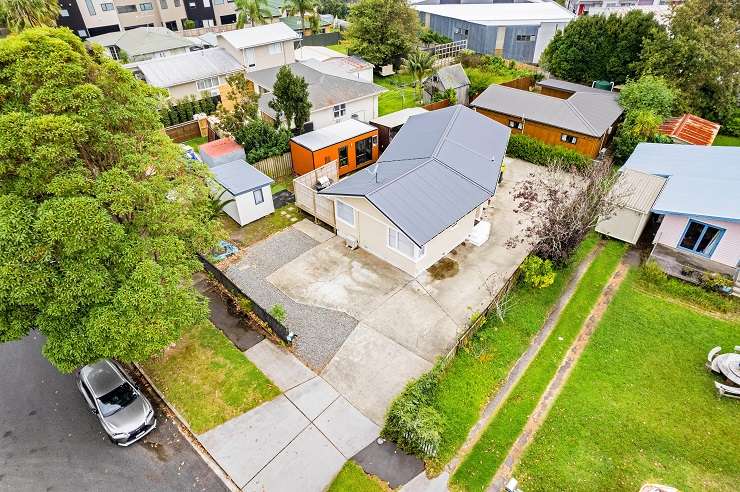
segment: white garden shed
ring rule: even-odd
[[[613,215],[607,219],[599,222],[595,228],[598,232],[634,245],[638,241],[649,218],[653,205],[660,194],[666,181],[666,178],[628,169],[623,169],[614,186],[615,195],[620,202],[619,206]]]
[[[258,170],[242,159],[239,159],[211,168],[215,182],[211,193],[215,197],[220,197],[221,201],[235,200],[224,207],[224,211],[241,226],[248,224],[273,212],[274,208],[271,190],[273,179]]]

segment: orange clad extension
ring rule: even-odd
[[[354,119],[351,119],[291,138],[290,144],[293,169],[297,175],[303,175],[334,160],[339,160],[339,176],[343,175],[373,163],[378,159],[379,153],[377,128]]]

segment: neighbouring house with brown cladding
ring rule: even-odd
[[[575,92],[566,99],[499,85],[491,85],[472,102],[471,106],[478,112],[511,128],[512,132],[524,134],[551,145],[557,145],[572,149],[592,158],[597,157],[601,149],[609,144],[623,111],[617,102],[615,93],[601,90],[594,90]]]

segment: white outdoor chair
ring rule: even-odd
[[[721,351],[721,347],[717,346],[709,351],[707,358],[707,362],[706,367],[713,372],[718,373],[720,372],[715,360],[717,356]]]
[[[740,399],[740,388],[736,387],[728,386],[715,381],[715,386],[718,390],[720,396],[725,396],[731,398]]]

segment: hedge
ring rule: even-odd
[[[200,113],[204,113],[208,115],[213,114],[217,106],[218,99],[214,97],[206,96],[196,100],[194,96],[190,96],[178,101],[176,105],[168,102],[167,106],[163,108],[159,111],[161,121],[165,127],[187,122],[192,120],[194,114]]]
[[[506,153],[511,157],[522,159],[538,165],[549,166],[555,164],[561,164],[567,166],[573,166],[579,168],[583,168],[591,164],[591,159],[573,150],[554,145],[548,145],[534,138],[520,134],[511,134]]]

